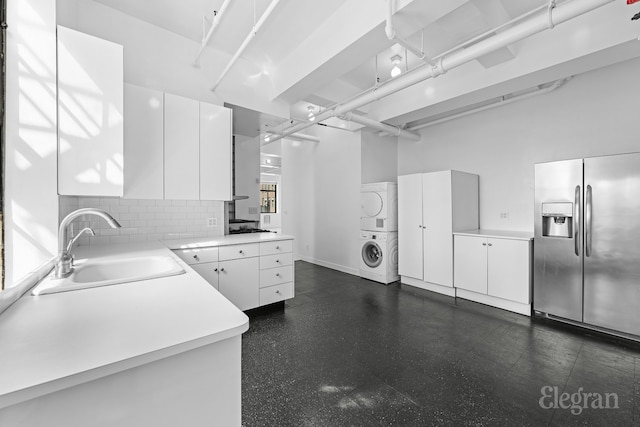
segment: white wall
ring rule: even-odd
[[[361,183],[388,182],[397,182],[397,174],[398,138],[394,136],[381,136],[370,131],[363,130],[361,133],[362,142],[361,149]]]
[[[294,255],[298,258],[339,270],[358,275],[360,251],[359,231],[361,167],[361,133],[352,133],[329,128],[316,126],[309,131],[319,137],[321,142],[302,142],[286,140],[282,143],[283,223],[283,233],[295,235]]]
[[[640,138],[637,134],[638,113],[640,104],[637,88],[640,71],[640,59],[635,59],[577,76],[555,92],[539,96],[423,129],[421,142],[400,141],[398,153],[398,174],[453,169],[474,173],[480,175],[480,224],[482,228],[533,231],[534,189],[534,164],[539,162],[640,151]],[[508,220],[500,220],[501,212],[508,212]]]
[[[57,129],[56,106],[56,48],[55,27],[56,19],[55,0],[21,0],[7,2],[6,106],[5,183],[5,287],[12,287],[24,276],[55,255],[57,250],[58,202],[57,189]]]

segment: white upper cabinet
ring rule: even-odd
[[[232,200],[232,110],[221,106],[200,102],[200,162],[199,166],[200,174],[200,200]]]
[[[133,85],[125,84],[124,89],[124,197],[132,199],[164,199],[164,149],[163,145],[164,135],[164,97],[162,92]]]
[[[199,102],[195,100],[165,93],[164,136],[164,199],[199,200],[200,196],[199,187],[200,183],[199,124]]]
[[[58,193],[64,195],[123,196],[123,46],[60,26],[58,26],[58,118],[59,135],[58,158]]]

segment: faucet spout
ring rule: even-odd
[[[73,258],[70,254],[71,248],[76,239],[69,241],[68,235],[69,231],[69,227],[73,220],[83,215],[95,215],[105,220],[110,227],[115,228],[120,228],[121,226],[116,219],[112,217],[109,213],[103,210],[91,208],[83,208],[70,213],[60,223],[58,235],[58,258],[55,267],[55,278],[58,279],[69,276],[73,271]],[[89,229],[83,229],[76,238],[80,236],[83,232],[90,230],[90,232],[93,236],[93,231]]]

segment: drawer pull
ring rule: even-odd
[[[196,260],[199,260],[199,258],[197,254],[196,254],[194,256],[193,254],[193,258]]]
[[[275,249],[278,250],[281,248],[278,246],[277,245]]]
[[[280,273],[276,273],[276,275],[277,277],[281,277]]]
[[[279,294],[280,294],[280,290],[276,290],[276,293]]]
[[[244,253],[243,250],[239,250],[239,253],[242,254]]]
[[[277,260],[274,262],[279,263],[280,263],[280,260]]]

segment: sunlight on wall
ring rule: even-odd
[[[95,194],[98,188],[101,194],[117,196],[122,196],[123,174],[122,140],[123,128],[122,97],[122,79],[116,76],[122,73],[122,46],[62,27],[58,27],[58,91],[60,153],[59,158],[59,193],[69,195],[84,195]]]
[[[55,255],[57,244],[57,224],[58,218],[57,175],[56,62],[55,19],[55,0],[21,0],[7,3],[7,47],[6,70],[7,89],[6,94],[6,116],[5,223],[5,256],[6,263],[5,288],[9,288],[16,284],[20,279]]]

